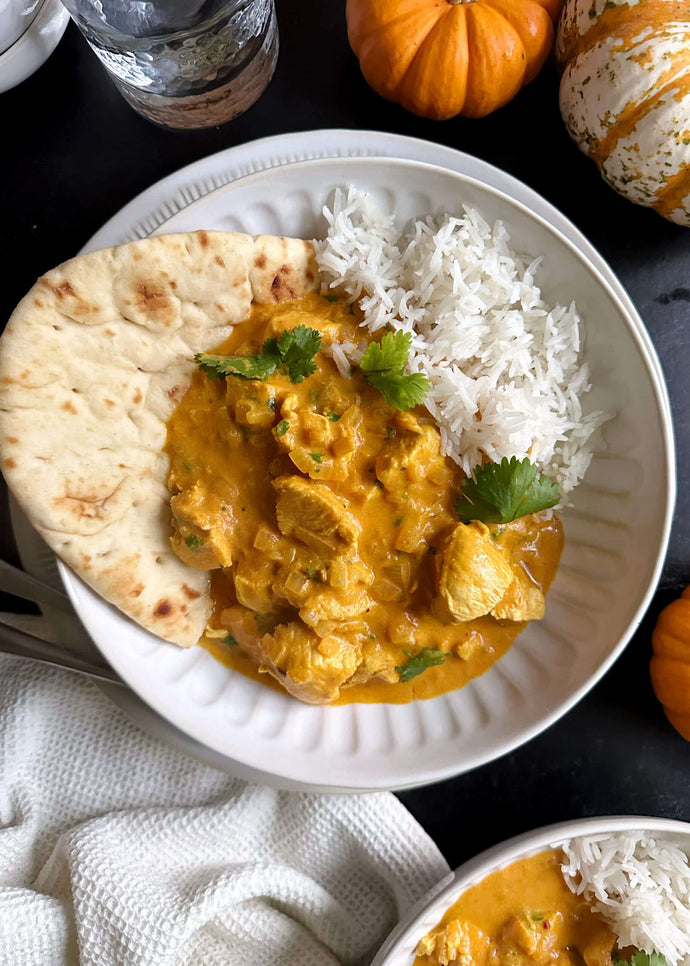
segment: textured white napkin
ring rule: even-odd
[[[354,797],[287,793],[248,784],[188,758],[141,732],[88,679],[0,655],[0,966],[57,966],[75,962],[91,966],[208,966],[321,966],[366,964],[402,914],[449,870],[438,849],[395,797],[387,793]]]

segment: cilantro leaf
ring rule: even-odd
[[[455,505],[456,512],[462,521],[479,520],[487,524],[493,523],[504,524],[526,515],[555,506],[560,498],[558,486],[549,478],[538,473],[536,466],[527,458],[520,461],[513,457],[509,460],[504,457],[500,464],[489,463],[475,468],[474,479],[469,478],[462,482],[461,494]]]
[[[428,378],[422,374],[374,373],[365,376],[370,385],[379,390],[388,404],[401,411],[406,411],[422,403],[430,385]]]
[[[202,371],[213,380],[232,375],[248,379],[255,379],[264,381],[275,372],[280,362],[280,357],[263,353],[256,355],[232,356],[198,353],[194,356],[194,360]]]
[[[321,347],[322,337],[318,331],[300,324],[293,331],[284,331],[278,340],[277,346],[283,365],[287,367],[289,378],[296,383],[302,382],[304,378],[316,371],[316,365],[312,360]]]
[[[300,383],[306,378],[316,372],[317,367],[313,359],[305,359],[293,362],[288,365],[288,375],[293,383]]]
[[[227,356],[212,354],[198,353],[193,357],[200,369],[213,379],[229,376],[238,376],[243,378],[264,381],[278,369],[285,370],[292,382],[299,383],[316,371],[316,364],[312,359],[321,347],[322,341],[320,333],[316,330],[301,325],[292,330],[285,330],[278,339],[270,337],[264,341],[261,353],[242,356]]]
[[[372,342],[368,347],[362,358],[360,365],[363,372],[367,373],[376,372],[402,372],[406,364],[413,337],[409,332],[398,331],[385,334],[380,343]]]
[[[435,648],[423,648],[418,654],[413,655],[406,651],[405,652],[409,660],[404,664],[395,668],[398,672],[400,676],[400,682],[405,683],[411,680],[431,667],[441,665],[445,659],[445,653]]]
[[[647,953],[641,950],[637,950],[632,956],[631,961],[616,959],[612,959],[612,966],[667,966],[667,962],[664,956],[658,952]]]
[[[405,369],[412,340],[411,333],[400,331],[384,335],[380,343],[373,342],[369,345],[360,362],[360,367],[367,382],[380,392],[388,404],[397,409],[403,411],[410,409],[422,402],[430,386],[428,378],[421,373],[405,374]]]

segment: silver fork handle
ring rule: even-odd
[[[23,599],[55,607],[68,614],[75,616],[68,598],[63,594],[46,584],[0,559],[0,589]]]
[[[0,623],[0,652],[38,661],[73,671],[99,680],[124,686],[124,682],[110,666],[86,660],[67,650],[4,623]]]

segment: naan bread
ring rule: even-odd
[[[171,549],[167,457],[162,451],[166,438],[166,422],[185,391],[194,368],[193,354],[216,346],[227,337],[233,325],[247,317],[253,303],[270,303],[301,297],[317,287],[318,274],[310,242],[276,237],[202,231],[151,238],[76,257],[41,277],[15,310],[0,341],[0,465],[10,488],[36,529],[56,553],[97,592],[156,635],[186,647],[198,642],[211,610],[208,574],[184,566]]]

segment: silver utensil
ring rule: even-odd
[[[74,612],[68,599],[64,594],[4,561],[0,560],[0,590],[39,604],[44,604],[55,607],[73,616]]]
[[[88,661],[62,647],[43,640],[0,621],[0,652],[38,661],[60,667],[107,682],[125,686],[124,682],[109,665]]]
[[[78,654],[74,651],[42,639],[0,620],[0,652],[38,661],[60,667],[107,682],[124,685],[123,681],[109,665]],[[76,616],[68,599],[64,594],[4,561],[0,560],[0,590],[30,601],[58,609],[76,620]]]

